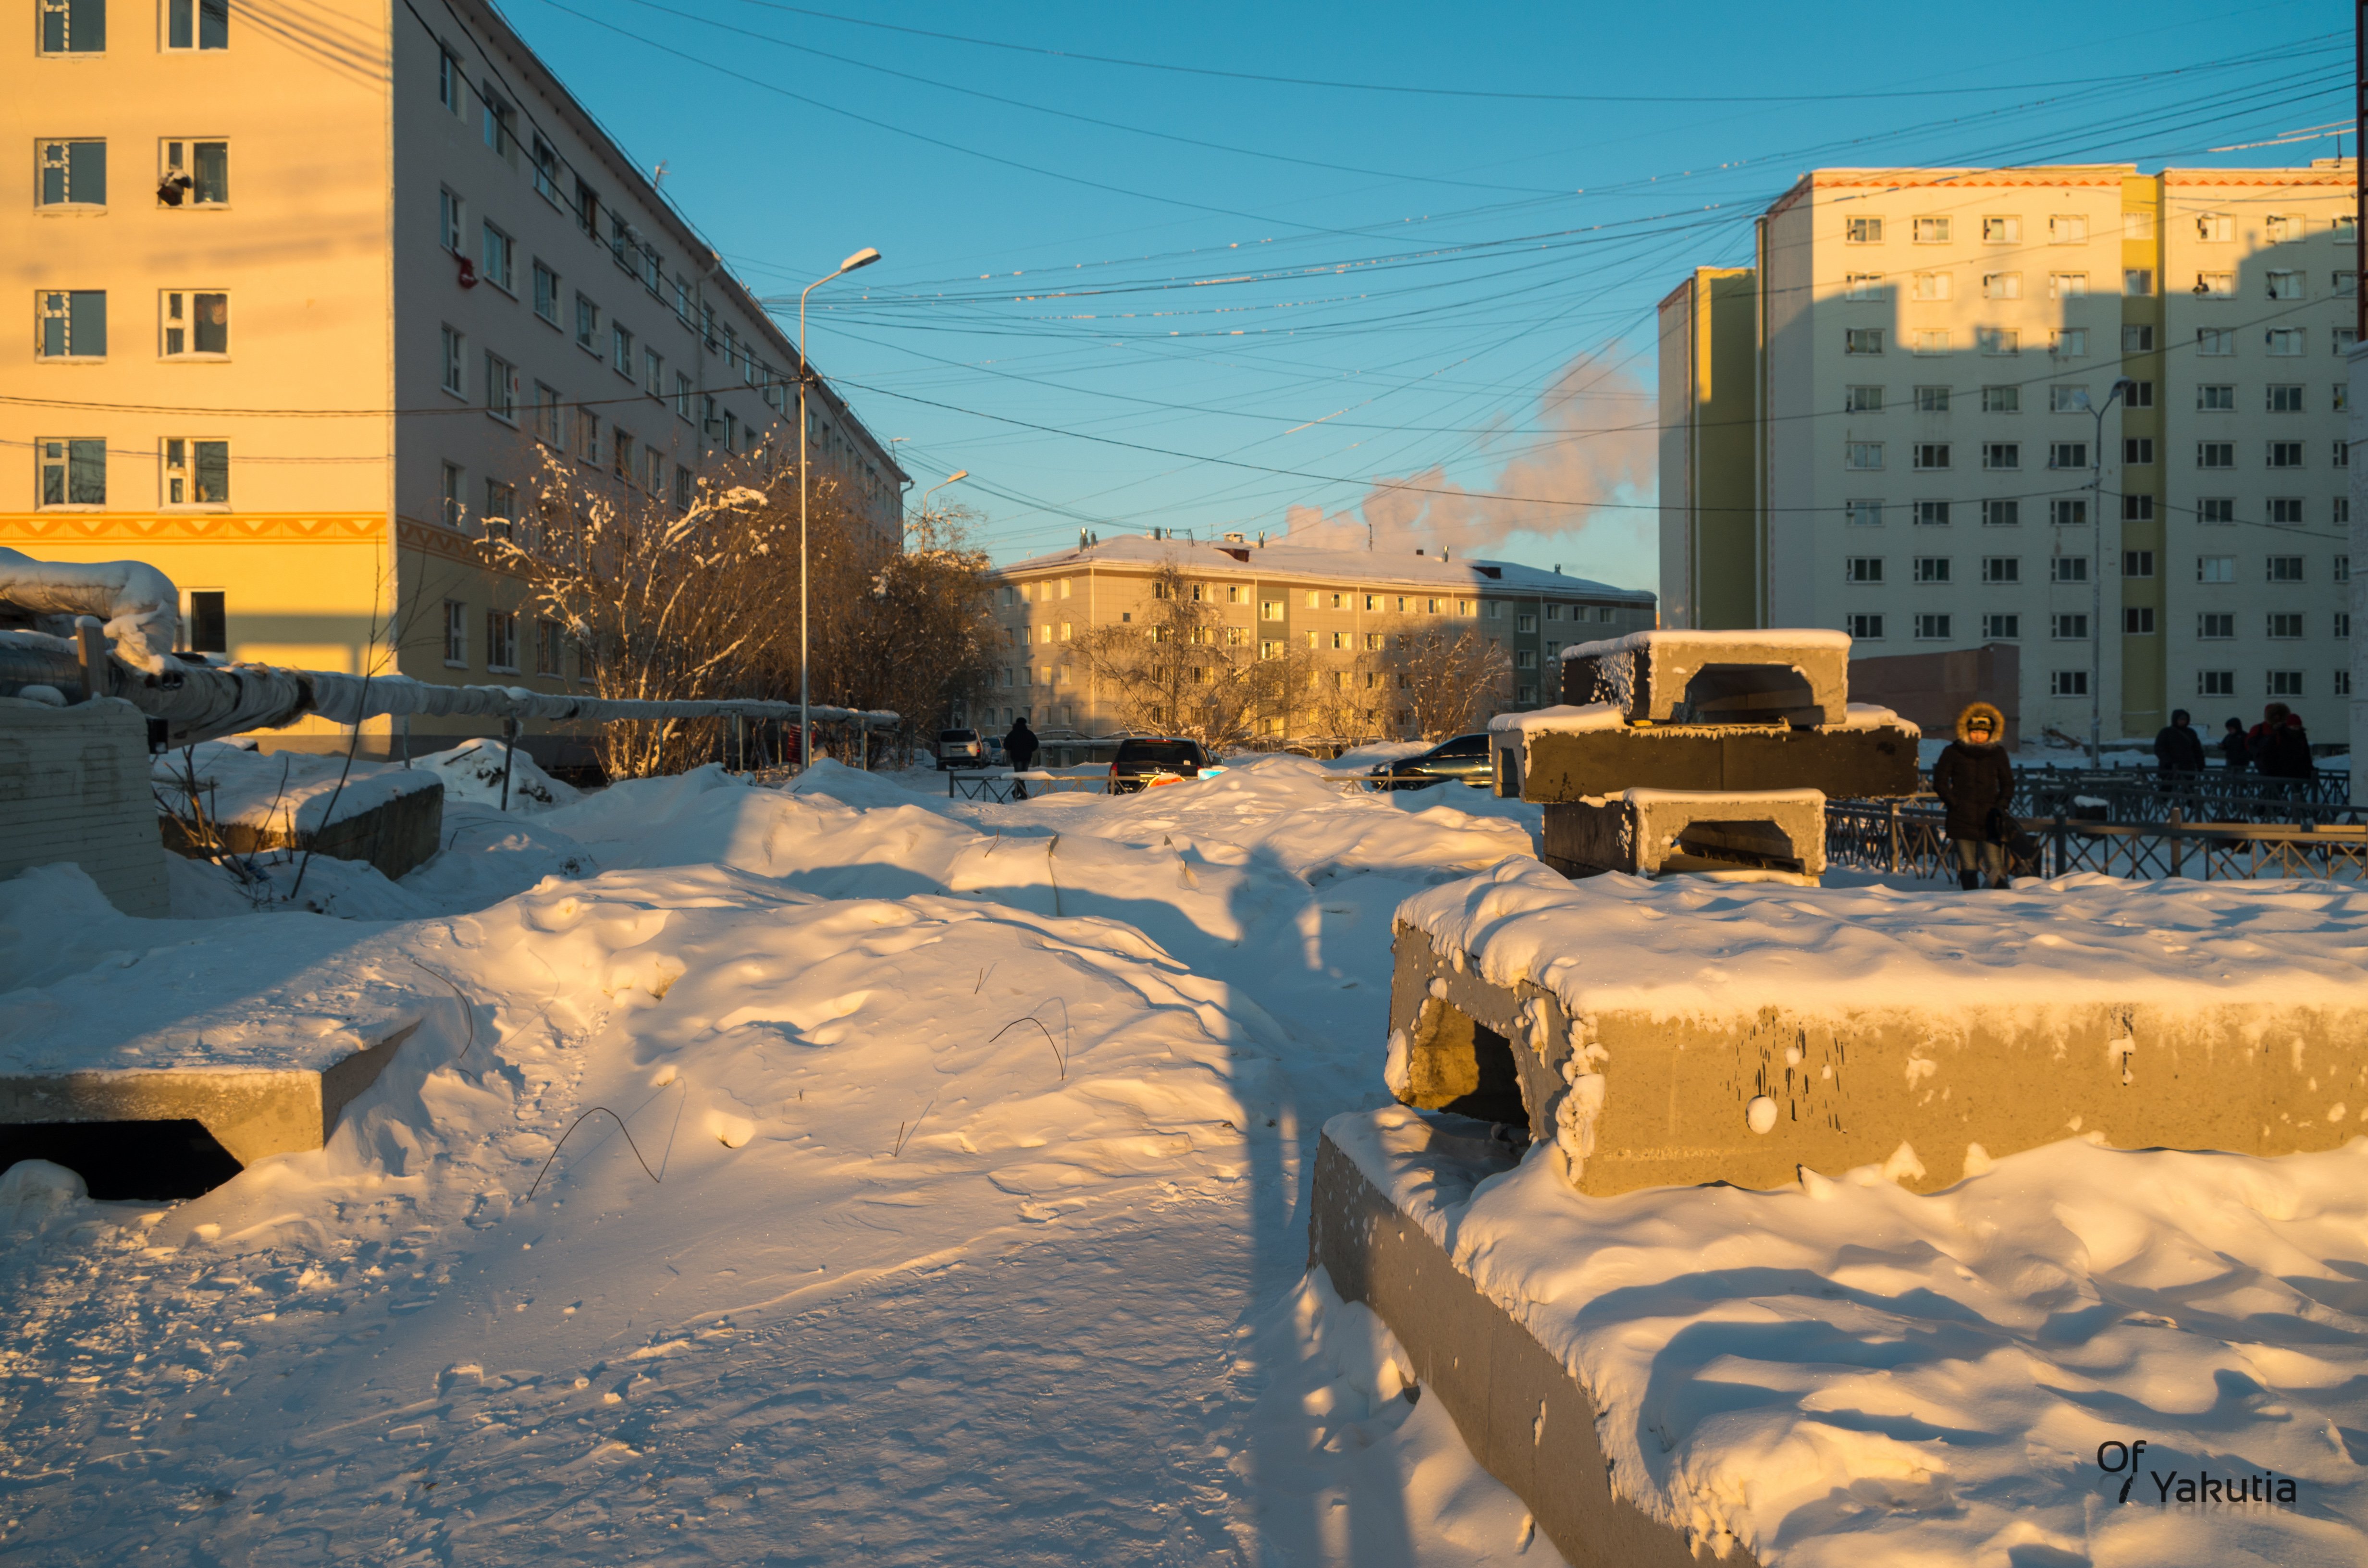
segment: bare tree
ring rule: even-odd
[[[1101,696],[1124,727],[1189,736],[1218,747],[1247,736],[1258,712],[1257,665],[1244,629],[1227,627],[1204,585],[1191,581],[1170,561],[1154,575],[1151,604],[1144,620],[1091,629],[1075,646]]]
[[[1498,642],[1468,627],[1452,631],[1433,623],[1406,626],[1387,636],[1386,664],[1395,679],[1395,716],[1401,729],[1424,741],[1437,741],[1467,732],[1505,705],[1509,696],[1510,663]]]

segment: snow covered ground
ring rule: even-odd
[[[1404,900],[1533,851],[1535,810],[1452,785],[1388,796],[1342,792],[1336,767],[1270,756],[1207,780],[1129,796],[953,803],[934,772],[871,776],[824,765],[787,790],[752,790],[712,769],[505,812],[461,794],[447,806],[444,852],[401,881],[316,859],[329,910],[256,913],[222,873],[183,866],[172,921],[118,915],[76,872],[33,872],[0,910],[0,1051],[120,1058],[170,1029],[242,1049],[279,1028],[325,1038],[416,1016],[422,1027],[322,1152],[271,1160],[181,1206],[92,1203],[55,1167],[19,1165],[0,1184],[0,1562],[1554,1563],[1516,1499],[1476,1469],[1437,1400],[1413,1397],[1389,1333],[1306,1270],[1305,1176],[1320,1127],[1343,1111],[1395,1118],[1381,1083],[1391,915]],[[1452,1244],[1597,1388],[1622,1488],[1674,1520],[1736,1531],[1770,1563],[2341,1562],[2368,1557],[2368,1226],[2358,1143],[2330,1154],[2270,1161],[2055,1145],[1919,1199],[1862,1171],[1768,1195],[1710,1187],[1580,1199],[1538,1162],[1480,1191],[1429,1195]],[[2092,1463],[2109,1436],[2167,1444],[2186,1472],[2271,1473],[2304,1483],[2296,1508],[2119,1508]],[[1693,909],[1700,887],[1622,887],[1635,920]],[[2098,890],[2031,884],[2013,898],[2078,922]],[[1721,901],[1864,902],[1867,892],[1720,889]],[[2324,955],[2362,949],[2358,910]]]

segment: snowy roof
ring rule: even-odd
[[[1239,575],[1246,565],[1258,578],[1326,582],[1384,583],[1437,591],[1481,594],[1509,592],[1611,600],[1649,607],[1657,597],[1650,590],[1632,589],[1518,563],[1477,559],[1459,560],[1425,555],[1326,549],[1284,544],[1209,543],[1128,535],[1022,561],[999,569],[1002,576],[1090,567],[1157,567],[1171,562],[1183,571],[1198,574]]]

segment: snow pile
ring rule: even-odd
[[[1617,1493],[1708,1543],[1730,1534],[1771,1568],[1860,1568],[1864,1563],[2358,1563],[2368,1548],[2368,1139],[2326,1153],[2263,1160],[2237,1155],[2112,1151],[2076,1140],[2011,1156],[1940,1194],[1912,1196],[1871,1168],[1770,1193],[1707,1186],[1582,1199],[1540,1157],[1475,1188],[1462,1170],[1416,1152],[1415,1113],[1396,1108],[1335,1118],[1326,1133],[1576,1375],[1595,1399]],[[2125,1446],[2146,1444],[2125,1497]]]
[[[1831,1009],[2127,1002],[2220,1007],[2358,1006],[2368,951],[2368,888],[2320,881],[2123,881],[2086,873],[1984,894],[1877,887],[1816,890],[1606,875],[1571,883],[1533,862],[1517,862],[1407,900],[1397,917],[1474,956],[1486,979],[1504,986],[1527,978],[1555,992],[1575,1017],[1603,1009],[1641,1009],[1657,1016],[1717,1015],[1778,1006],[1810,1015]]]
[[[547,811],[580,801],[583,792],[544,772],[524,748],[512,752],[498,740],[477,738],[449,750],[415,759],[412,770],[442,779],[447,803],[464,802],[501,809],[505,765],[509,770],[507,810],[523,815]]]
[[[287,751],[267,754],[226,742],[205,742],[188,748],[162,753],[153,758],[152,781],[162,803],[185,818],[191,816],[189,779],[195,777],[198,803],[209,822],[282,834],[313,834],[331,821],[345,821],[411,793],[435,789],[438,776],[434,773],[355,759],[349,767],[344,755]]]

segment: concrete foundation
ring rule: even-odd
[[[1611,642],[1581,644],[1563,655],[1564,702],[1577,707],[1607,702],[1622,709],[1629,722],[1842,724],[1847,714],[1850,638],[1840,632],[1772,629],[1765,631],[1643,631]]]
[[[63,1124],[192,1121],[199,1125],[241,1167],[268,1156],[322,1148],[348,1104],[370,1085],[417,1027],[415,1021],[322,1070],[192,1064],[150,1071],[120,1069],[0,1075],[0,1127]],[[101,1174],[85,1171],[85,1179],[98,1186]]]
[[[1320,1144],[1315,1169],[1310,1239],[1311,1263],[1321,1264],[1342,1298],[1366,1303],[1387,1324],[1410,1358],[1424,1397],[1440,1399],[1480,1465],[1522,1499],[1541,1530],[1574,1568],[1677,1568],[1700,1562],[1688,1539],[1613,1494],[1596,1432],[1600,1413],[1585,1388],[1518,1320],[1479,1290],[1428,1233],[1396,1209],[1328,1135]],[[1429,1128],[1432,1153],[1468,1187],[1511,1164],[1474,1128]],[[1757,1568],[1753,1555],[1726,1540],[1721,1563]]]
[[[146,721],[135,708],[119,699],[103,699],[61,708],[13,698],[0,698],[0,881],[35,866],[71,862],[83,868],[115,906],[129,915],[160,917],[169,913],[165,856],[157,839],[155,807],[150,793]]]
[[[419,786],[377,805],[341,815],[318,831],[293,830],[283,816],[268,824],[235,820],[216,826],[227,848],[243,855],[279,849],[306,850],[334,858],[369,862],[390,880],[398,879],[433,857],[441,846],[442,781],[423,776]],[[189,858],[204,858],[183,822],[172,815],[159,818],[165,847]]]
[[[2085,1133],[2115,1147],[2220,1150],[2262,1155],[2335,1149],[2356,1134],[2353,1124],[2328,1119],[2328,1107],[2368,1103],[2368,987],[2353,1007],[2160,1006],[2135,995],[2127,1003],[2007,1006],[1935,996],[1918,1007],[1854,1007],[1842,996],[1811,1015],[1744,998],[1715,1013],[1665,1017],[1641,1008],[1571,1017],[1555,994],[1529,981],[1495,984],[1461,952],[1437,950],[1427,932],[1400,923],[1395,931],[1391,1022],[1406,1038],[1403,1103],[1527,1125],[1536,1140],[1553,1141],[1565,1086],[1564,1064],[1578,1051],[1605,1081],[1589,1153],[1572,1176],[1580,1190],[1594,1194],[1719,1181],[1761,1189],[1793,1184],[1801,1166],[1825,1174],[1879,1165],[1912,1191],[1953,1184],[1981,1161]]]
[[[1491,733],[1499,751],[1498,792],[1542,803],[1573,803],[1635,789],[1693,792],[1720,792],[1816,790],[1834,799],[1906,796],[1917,791],[1918,735],[1903,726],[1668,725],[1644,727]]]
[[[1815,790],[1711,793],[1631,790],[1609,798],[1543,806],[1543,860],[1565,876],[1578,877],[1613,871],[1650,876],[1669,872],[1758,869],[1786,871],[1816,880],[1824,871],[1824,796]]]

